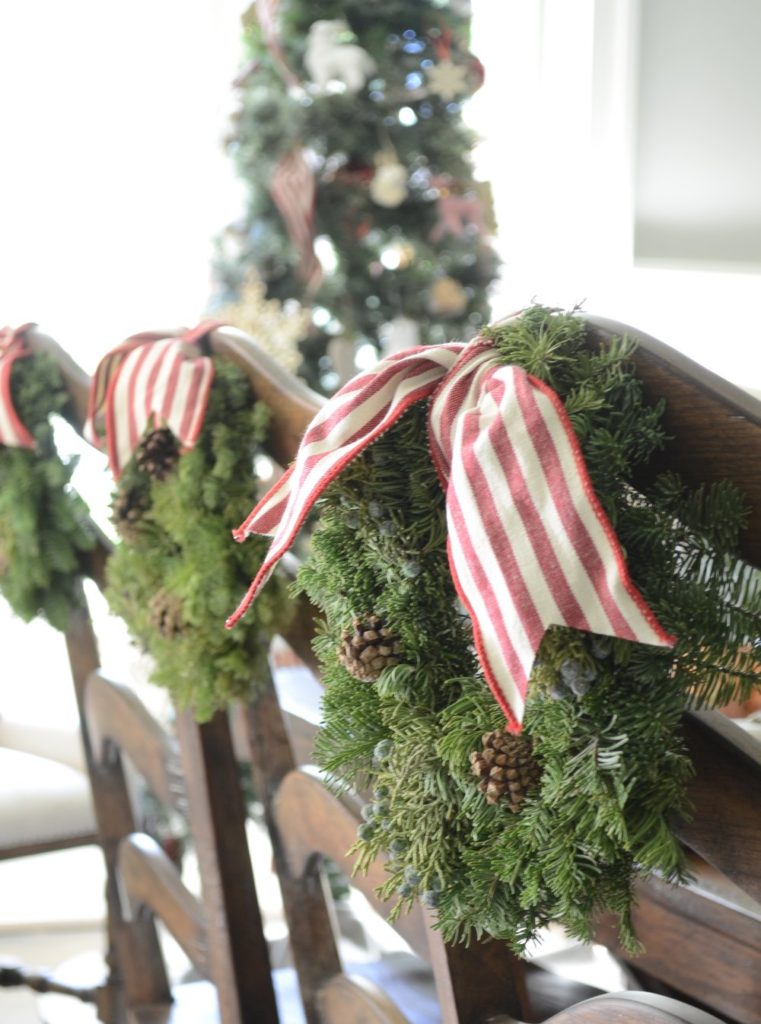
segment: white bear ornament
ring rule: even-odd
[[[348,93],[355,93],[362,89],[370,76],[375,72],[377,65],[371,56],[361,46],[351,43],[341,43],[341,36],[350,31],[346,22],[340,18],[332,20],[316,20],[310,27],[304,59],[304,64],[312,82],[322,91],[326,91],[330,83],[341,82]]]

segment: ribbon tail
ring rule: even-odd
[[[666,634],[633,584],[614,533],[594,493],[577,438],[558,395],[519,368],[501,366],[489,374],[477,402],[461,408],[455,415],[439,417],[450,426],[451,464],[447,492],[450,567],[456,587],[473,620],[475,646],[487,681],[514,732],[520,731],[531,667],[547,627],[556,624],[655,645],[671,646],[675,639]]]
[[[291,491],[291,480],[295,467],[295,462],[284,473],[252,510],[240,526],[233,530],[233,538],[240,543],[253,534],[275,535],[277,526],[284,511]]]

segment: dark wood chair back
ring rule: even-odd
[[[685,714],[683,729],[696,774],[690,789],[693,811],[691,820],[678,826],[679,836],[692,854],[693,886],[675,887],[654,881],[641,885],[634,923],[647,951],[630,962],[632,967],[661,990],[681,994],[730,1019],[755,1024],[761,1021],[761,745],[734,723],[716,711]],[[671,440],[652,463],[651,471],[676,470],[689,485],[730,480],[746,495],[751,513],[741,543],[742,556],[761,569],[761,402],[660,342],[625,325],[598,318],[588,318],[594,342],[625,334],[638,340],[637,371],[651,400],[666,399],[664,427]],[[598,936],[622,957],[609,921]]]

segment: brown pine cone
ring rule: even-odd
[[[137,467],[153,479],[163,480],[175,469],[179,456],[179,444],[172,431],[167,428],[159,428],[152,431],[145,436],[136,450],[135,455]]]
[[[533,757],[531,740],[521,735],[514,735],[499,730],[482,735],[483,751],[473,751],[470,755],[471,772],[482,779],[478,788],[484,793],[488,803],[493,804],[504,801],[513,813],[517,813],[527,793],[538,784],[541,774],[540,766]]]
[[[376,615],[369,615],[363,618],[358,617],[353,620],[353,629],[343,635],[338,656],[341,663],[354,678],[368,682],[376,681],[384,669],[399,664],[401,649],[399,640],[387,626],[382,618]]]

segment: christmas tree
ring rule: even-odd
[[[488,242],[492,208],[487,187],[474,181],[470,155],[475,139],[463,121],[462,104],[483,82],[483,68],[468,49],[469,5],[461,0],[257,0],[243,17],[247,64],[236,79],[241,99],[227,144],[247,191],[246,210],[240,221],[226,230],[220,242],[217,269],[223,303],[237,303],[253,276],[263,282],[269,299],[296,300],[311,308],[311,320],[302,345],[302,372],[312,385],[329,391],[353,373],[356,350],[369,345],[386,353],[413,345],[471,337],[488,318],[486,290],[496,271],[496,258]]]

